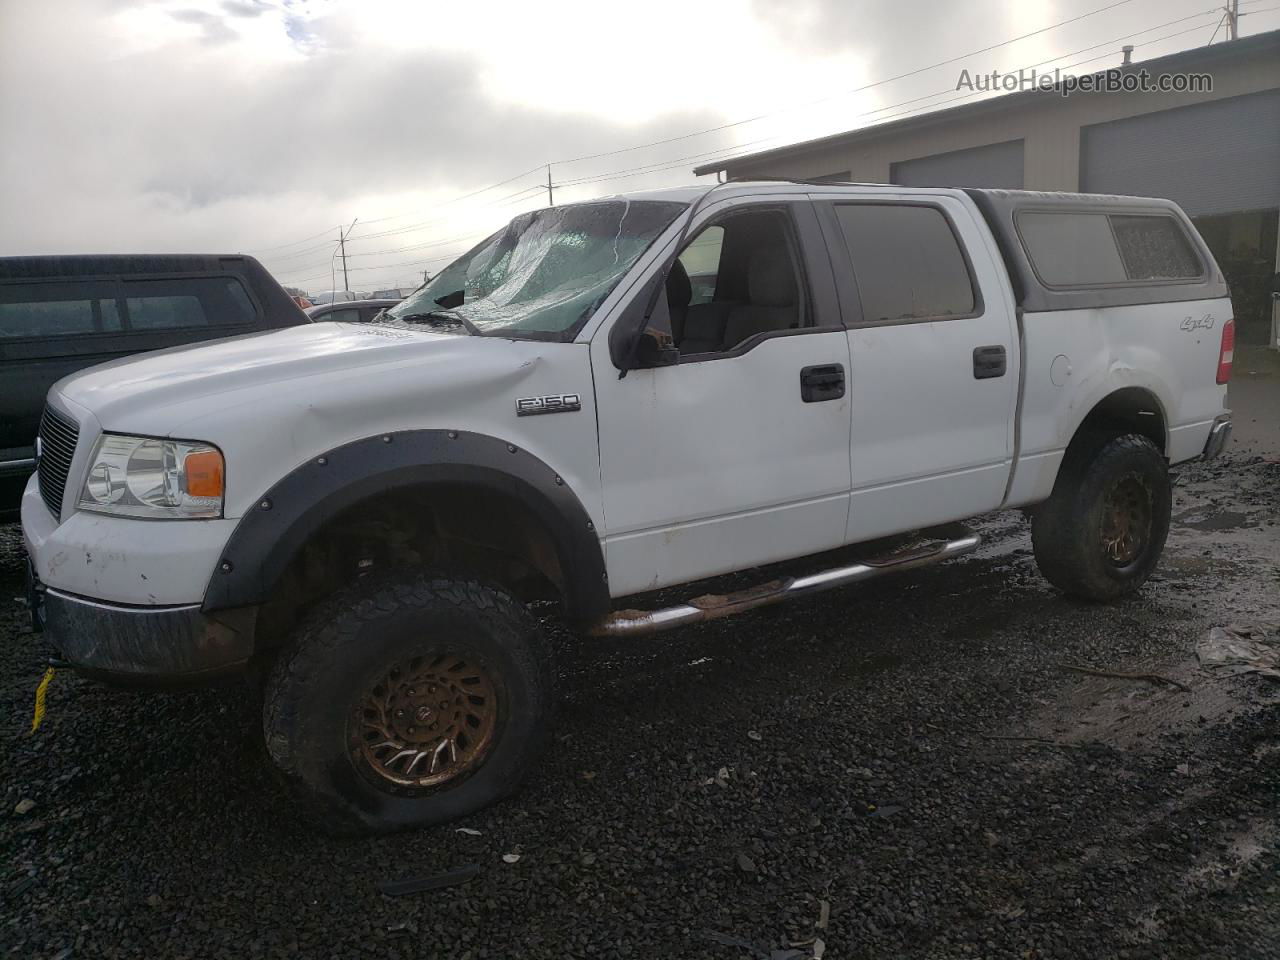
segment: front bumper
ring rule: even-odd
[[[27,594],[34,628],[48,640],[60,658],[79,671],[121,682],[165,684],[200,681],[236,671],[247,663],[253,651],[254,610],[226,611],[214,616],[203,614],[198,605],[138,607],[107,603],[64,593],[40,584],[29,567]]]
[[[1203,453],[1204,459],[1211,459],[1221,455],[1230,438],[1232,430],[1232,420],[1230,414],[1225,414],[1216,418],[1206,441]]]

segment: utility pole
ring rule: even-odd
[[[358,220],[358,216],[347,229],[345,236],[341,226],[339,229],[339,246],[343,269],[344,279],[344,290],[350,293],[347,266],[347,261],[345,253],[345,240],[349,235]]]
[[[1226,7],[1225,6],[1228,31],[1228,39],[1232,41],[1238,39],[1238,0],[1228,0]]]
[[[549,206],[554,207],[553,187],[552,182],[551,164],[547,163],[547,186]]]

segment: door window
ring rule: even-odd
[[[673,338],[683,358],[726,353],[759,336],[798,328],[807,324],[806,300],[789,218],[781,209],[741,211],[701,230],[680,254],[669,275],[667,289]]]
[[[712,225],[702,230],[680,255],[679,259],[690,281],[691,291],[690,306],[709,303],[714,299],[724,239],[724,226]]]
[[[956,235],[944,213],[936,207],[920,204],[836,204],[837,219],[846,241],[860,295],[864,320],[872,323],[918,320],[934,320],[972,316],[976,310],[977,300],[970,272]]]

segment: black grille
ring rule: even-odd
[[[38,478],[40,494],[48,508],[55,517],[60,519],[64,491],[78,436],[78,424],[53,409],[46,407],[39,427],[40,455],[38,466]]]

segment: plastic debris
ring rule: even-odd
[[[900,805],[887,805],[881,806],[873,805],[869,805],[868,810],[868,815],[872,817],[881,818],[886,818],[894,815],[904,808]]]
[[[826,930],[829,921],[830,911],[830,902],[824,898],[819,901],[819,918],[814,925],[817,930]]]
[[[763,738],[761,733],[755,730],[749,730],[747,733],[747,737],[752,740],[757,742],[762,741]]]
[[[459,827],[454,831],[469,836],[482,836],[482,831],[473,828],[463,827]]]
[[[1275,623],[1246,623],[1215,627],[1197,644],[1196,653],[1201,665],[1212,668],[1226,675],[1254,673],[1280,680],[1280,639]]]
[[[53,667],[48,667],[42,677],[36,690],[32,721],[30,733],[33,734],[37,732],[42,723],[46,713],[47,690],[56,672]]]
[[[480,873],[480,866],[476,864],[469,864],[460,868],[446,872],[418,878],[410,878],[380,883],[377,889],[389,896],[398,896],[459,885],[471,880]]]
[[[512,864],[516,863],[521,859],[521,855],[517,853],[507,853],[502,856],[503,861],[508,864]]]
[[[23,816],[30,812],[36,805],[35,801],[29,798],[23,798],[15,805],[14,812],[16,815]]]

